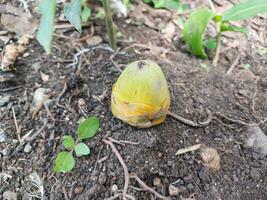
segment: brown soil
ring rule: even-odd
[[[2,173],[9,174],[9,178],[0,177],[0,200],[4,191],[12,191],[17,193],[20,199],[28,199],[26,190],[29,184],[27,178],[31,172],[36,171],[43,181],[46,199],[56,200],[65,199],[88,199],[101,200],[113,196],[111,189],[115,183],[122,190],[124,183],[123,169],[114,153],[101,140],[107,137],[135,142],[140,144],[116,145],[130,172],[136,173],[146,184],[165,196],[169,196],[168,188],[171,183],[182,191],[170,199],[193,199],[212,200],[217,199],[230,200],[235,199],[250,200],[254,199],[263,200],[267,199],[267,158],[244,147],[243,140],[246,133],[246,126],[218,116],[205,128],[194,128],[183,124],[170,117],[161,125],[147,129],[140,129],[132,127],[113,117],[110,108],[110,100],[111,86],[116,80],[120,73],[112,63],[110,58],[112,52],[101,47],[106,47],[104,42],[94,47],[89,47],[84,43],[72,43],[67,39],[56,37],[53,44],[53,52],[52,56],[47,56],[37,42],[32,42],[28,49],[29,57],[19,59],[16,64],[17,72],[17,80],[1,87],[23,86],[13,91],[1,92],[0,96],[11,95],[12,99],[7,106],[1,108],[0,125],[7,137],[6,141],[0,144],[0,149],[9,151],[7,155],[0,154],[1,169]],[[160,64],[168,80],[172,98],[171,111],[194,121],[204,121],[207,117],[207,109],[214,113],[220,113],[233,119],[240,120],[247,123],[257,123],[267,117],[267,61],[266,57],[252,52],[251,47],[252,41],[248,41],[246,50],[241,52],[236,47],[222,53],[221,59],[217,67],[211,67],[211,60],[203,60],[193,57],[180,48],[169,47],[158,32],[144,26],[131,25],[121,21],[119,27],[124,36],[118,47],[122,49],[131,45],[126,42],[130,37],[138,44],[150,44],[163,47],[174,52],[163,58],[144,48],[134,47],[116,55],[114,59],[119,64],[125,64],[138,59],[147,58],[152,59]],[[91,147],[91,155],[76,159],[76,167],[71,173],[61,174],[54,174],[52,170],[56,153],[63,149],[61,139],[65,132],[74,136],[78,120],[87,116],[96,116],[100,118],[101,127],[96,137],[85,142]],[[175,156],[176,150],[199,143],[218,150],[221,161],[221,170],[217,172],[211,172],[203,165],[198,151]],[[38,113],[33,120],[29,109],[34,92],[38,87],[50,88],[53,92],[49,106],[53,119],[44,107]],[[31,131],[36,132],[43,128],[40,134],[33,140],[29,142],[33,148],[29,153],[23,152],[25,145],[20,145],[17,140],[16,130],[11,107],[16,107],[16,121],[21,128],[21,137]],[[154,195],[147,191],[138,191],[129,186],[128,193],[138,199],[156,199]],[[80,57],[80,62],[74,67],[69,65],[77,51],[75,47],[91,49]],[[94,22],[95,34],[105,38],[105,31],[103,22]],[[241,53],[241,60],[230,76],[225,76],[226,72],[234,60]],[[65,108],[57,106],[56,101],[64,86],[65,81],[68,88],[61,97],[60,102]],[[50,76],[48,82],[44,83],[41,78],[40,71]],[[161,185],[154,187],[153,180],[157,177],[161,179]],[[267,124],[263,122],[260,126],[263,132],[267,132]],[[130,186],[141,188],[137,182],[131,180]],[[251,69],[244,69],[241,65],[247,63],[251,64]],[[209,71],[201,67],[204,62],[209,66]],[[79,106],[79,99],[85,100],[85,105]],[[83,35],[89,34],[90,29],[85,29]],[[33,66],[39,66],[40,70],[34,70]],[[235,39],[229,39],[230,44]]]

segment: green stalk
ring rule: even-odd
[[[213,12],[216,12],[214,5],[212,1],[213,0],[208,0],[210,6]]]
[[[110,45],[114,51],[115,49],[116,51],[117,45],[116,36],[116,32],[112,18],[112,14],[110,6],[110,0],[103,0],[103,5],[105,13],[105,17],[107,29],[109,36],[110,42],[109,40]]]
[[[217,66],[217,65],[219,58],[221,43],[221,27],[220,29],[221,25],[221,22],[217,22],[217,30],[216,43],[217,43],[215,55],[213,61],[213,65],[216,66]]]

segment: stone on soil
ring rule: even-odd
[[[251,148],[256,152],[261,154],[265,156],[267,155],[267,137],[259,126],[253,126],[249,128],[247,132],[247,138],[245,142],[245,147],[247,147]]]

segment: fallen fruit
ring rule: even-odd
[[[150,60],[141,60],[130,63],[124,70],[119,77],[117,81],[113,86],[112,90],[111,105],[111,109],[114,116],[133,126],[143,128],[147,128],[161,123],[165,120],[170,104],[170,95],[167,82],[165,77],[159,65],[154,62]]]

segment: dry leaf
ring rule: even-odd
[[[219,171],[221,167],[220,164],[220,158],[218,153],[216,149],[208,147],[204,147],[201,152],[201,155],[200,153],[204,166],[206,167],[210,170],[214,172],[215,172]]]
[[[172,42],[172,39],[175,33],[175,24],[173,22],[169,22],[166,26],[162,31],[162,32],[164,35],[164,37],[168,42]]]
[[[48,82],[49,80],[49,75],[46,74],[42,72],[40,72],[41,78],[44,83]]]
[[[15,62],[18,56],[24,53],[26,49],[30,39],[27,35],[23,35],[18,41],[18,45],[12,44],[10,44],[5,47],[3,57],[1,61],[1,70],[4,71],[13,71],[14,68],[13,65]]]
[[[86,40],[86,42],[88,45],[89,46],[94,46],[99,44],[104,40],[99,36],[93,36],[89,38]]]
[[[7,5],[0,5],[0,9],[1,19],[0,23],[2,24],[5,29],[11,32],[14,32],[20,35],[24,35],[27,34],[33,36],[38,26],[38,20],[35,18],[29,13],[27,13],[20,9],[15,7],[10,4],[5,4]]]
[[[144,9],[139,5],[135,7],[129,14],[130,17],[134,19],[139,23],[140,23],[140,22],[144,24],[150,28],[158,30],[156,29],[158,29],[154,22],[154,20],[148,15],[144,13]]]
[[[13,65],[18,55],[18,51],[17,46],[13,44],[10,44],[6,46],[4,52],[5,52],[3,58],[2,57],[1,67],[2,71],[12,71],[13,69]]]
[[[39,88],[35,90],[33,97],[31,108],[32,117],[34,117],[36,115],[43,105],[45,101],[47,101],[51,96],[51,90],[46,88]]]
[[[197,144],[186,148],[179,149],[176,153],[175,155],[178,155],[186,153],[192,151],[198,150],[201,146],[201,144]]]

